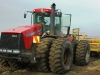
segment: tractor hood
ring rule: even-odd
[[[3,31],[2,33],[22,33],[28,30],[30,30],[34,32],[35,31],[41,28],[41,25],[39,24],[33,24],[35,25],[31,25],[21,26],[14,28]]]
[[[15,40],[17,44],[20,41],[21,43],[24,43],[24,44],[20,44],[20,46],[22,47],[22,45],[24,45],[23,48],[25,48],[26,50],[30,50],[31,47],[33,42],[33,36],[41,36],[43,32],[42,32],[42,25],[41,24],[34,24],[34,25],[30,25],[30,26],[28,25],[27,26],[19,26],[20,27],[13,28],[8,30],[4,31],[1,33],[1,38],[2,40],[5,41],[6,44],[8,44],[8,40],[9,42],[11,41],[11,44],[13,40],[15,44]],[[19,46],[18,44],[16,46]],[[9,41],[9,40],[11,40]],[[21,40],[20,40],[21,39]],[[12,44],[13,45],[13,44]],[[8,47],[8,46],[7,46]],[[12,46],[11,47],[12,47]]]

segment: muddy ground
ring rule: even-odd
[[[86,66],[78,66],[74,64],[73,65],[72,69],[70,69],[72,70],[67,73],[63,75],[100,75],[100,57],[91,57],[90,59],[90,63]],[[60,75],[58,74],[50,73],[36,72],[31,72],[26,69],[22,70],[18,70],[13,72],[6,71],[4,72],[0,72],[0,75]]]

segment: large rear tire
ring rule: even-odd
[[[39,60],[37,65],[37,68],[39,71],[47,72],[50,71],[50,68],[49,68],[49,60],[48,57],[49,57],[49,52],[51,47],[52,42],[53,42],[54,38],[43,38],[38,46],[38,44],[36,49],[36,57],[38,58],[39,57]],[[39,56],[40,56],[40,57]]]
[[[88,64],[89,63],[90,55],[90,45],[88,41],[84,40],[80,40],[77,47],[76,52],[75,58],[76,62],[77,65],[84,66]]]
[[[55,40],[51,47],[49,55],[51,55],[49,57],[49,61],[50,67],[52,72],[60,74],[62,74],[70,70],[72,66],[73,60],[73,50],[71,42],[65,38],[59,38]]]

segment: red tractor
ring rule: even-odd
[[[43,8],[39,8],[35,9],[32,11],[26,11],[24,14],[24,18],[26,18],[26,13],[31,13],[31,21],[32,25],[24,26],[22,26],[1,32],[1,37],[0,41],[1,45],[0,52],[0,63],[3,69],[5,70],[9,68],[10,70],[14,70],[19,68],[19,66],[24,65],[24,67],[26,63],[26,65],[35,64],[36,66],[38,71],[41,71],[46,72],[51,71],[55,73],[65,73],[71,69],[72,65],[73,62],[78,65],[86,65],[89,63],[90,51],[90,46],[88,42],[88,41],[85,40],[77,41],[74,36],[73,36],[68,32],[70,32],[71,18],[71,14],[62,14],[62,13],[59,9],[55,9],[56,6],[54,2],[51,6],[51,9]],[[5,67],[7,68],[4,68]]]

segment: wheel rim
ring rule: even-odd
[[[71,60],[71,55],[72,55],[69,48],[67,48],[64,53],[64,57],[63,58],[64,62],[63,63],[65,67],[65,68],[69,69],[71,65],[72,59]]]
[[[89,61],[90,53],[88,46],[88,44],[86,44],[86,55],[85,60],[86,58],[86,63],[90,62]]]
[[[87,51],[86,56],[86,61],[88,64],[89,60],[89,51]]]
[[[67,54],[65,50],[64,55],[64,64],[68,63],[67,62]]]

